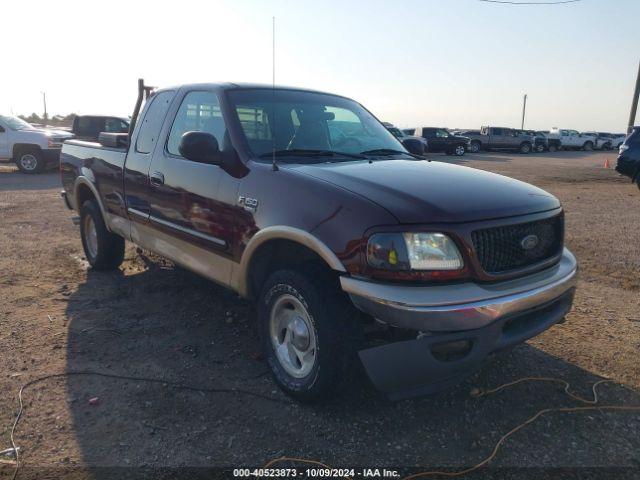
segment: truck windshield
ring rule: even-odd
[[[372,151],[397,152],[389,155],[405,156],[406,149],[384,126],[359,104],[346,98],[311,92],[277,89],[264,89],[240,89],[229,92],[228,97],[242,127],[242,131],[253,154],[257,157],[266,157],[273,151],[280,152],[289,150],[307,154],[298,156],[294,155],[287,155],[284,161],[309,162],[315,152],[332,152],[331,161],[336,161],[342,151],[345,159],[354,159],[353,155]]]
[[[25,121],[17,117],[9,116],[0,116],[0,120],[8,127],[13,130],[17,130],[34,129],[31,125]]]

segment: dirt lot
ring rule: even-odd
[[[487,388],[525,376],[557,376],[570,381],[581,395],[590,395],[590,383],[604,376],[615,382],[601,387],[602,403],[640,405],[640,190],[601,165],[606,157],[614,161],[615,153],[566,152],[523,156],[491,153],[467,156],[456,162],[529,181],[559,196],[566,208],[567,244],[580,260],[581,276],[574,309],[565,322],[499,359],[462,385],[435,396],[393,403],[382,400],[363,382],[327,406],[302,406],[290,401],[276,389],[258,355],[258,344],[247,306],[234,295],[168,263],[129,247],[122,271],[112,274],[87,271],[78,233],[60,199],[57,174],[25,176],[10,167],[0,167],[0,450],[9,447],[9,429],[17,411],[16,394],[22,383],[50,373],[91,370],[108,373],[159,378],[167,383],[150,383],[91,376],[75,376],[45,380],[25,391],[25,413],[16,436],[24,464],[20,478],[58,478],[71,471],[79,478],[126,478],[136,475],[167,479],[176,472],[157,467],[260,466],[270,459],[284,455],[320,460],[336,467],[377,466],[461,469],[487,457],[500,436],[542,408],[578,404],[564,396],[558,384],[523,384],[479,400],[468,395],[473,387]],[[488,469],[472,478],[496,475],[519,477],[525,472],[544,473],[532,468],[631,467],[616,476],[640,477],[640,413],[593,412],[548,415],[511,437]],[[266,396],[262,398],[243,393],[205,392],[173,387],[171,381],[214,389],[240,389]],[[10,477],[13,467],[0,465],[0,478]],[[111,467],[143,467],[116,471]],[[594,478],[605,478],[602,469]]]

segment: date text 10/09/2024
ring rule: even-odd
[[[324,468],[262,468],[258,469],[233,469],[233,476],[237,478],[261,477],[282,478],[376,478],[399,478],[400,474],[397,470],[373,468],[363,468],[359,469],[347,468],[338,469]]]

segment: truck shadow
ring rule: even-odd
[[[599,377],[526,344],[516,348],[512,353],[498,358],[468,381],[450,390],[433,396],[394,403],[385,402],[362,381],[328,404],[310,406],[297,404],[283,395],[271,380],[259,355],[259,347],[249,305],[229,292],[187,272],[158,261],[136,257],[147,264],[143,271],[133,270],[129,259],[121,273],[88,273],[86,282],[68,297],[69,338],[67,368],[69,372],[89,370],[182,383],[187,386],[243,390],[229,393],[200,392],[166,384],[87,376],[70,376],[65,382],[75,438],[92,478],[140,477],[163,468],[198,467],[259,467],[269,460],[285,455],[320,460],[337,467],[362,466],[435,466],[453,469],[474,464],[488,455],[500,436],[542,408],[577,404],[563,395],[561,385],[527,383],[479,400],[468,395],[472,387],[493,387],[524,376],[554,376],[570,381],[580,395],[590,396],[589,385]],[[630,414],[589,412],[584,414],[549,416],[517,435],[498,455],[495,465],[515,467],[585,465],[634,465],[640,458],[627,458],[629,449],[615,447],[621,443],[637,444],[640,419]],[[601,387],[602,403],[640,404],[640,395],[615,384]],[[255,397],[244,392],[253,392],[266,398]]]

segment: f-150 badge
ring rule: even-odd
[[[258,200],[253,198],[243,196],[239,196],[238,200],[238,204],[242,206],[245,210],[252,212],[256,212],[258,205]]]

